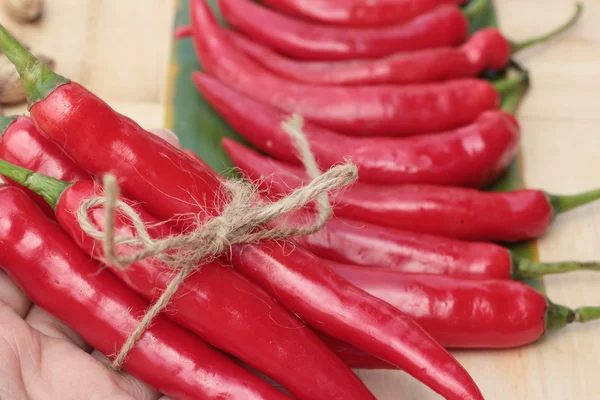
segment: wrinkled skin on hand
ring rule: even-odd
[[[7,274],[0,269],[0,372],[0,399],[17,400],[91,399],[132,400],[167,400],[169,399],[126,373],[113,371],[108,366],[108,359],[85,343],[77,334],[38,306],[32,304],[23,292],[15,285]],[[151,130],[157,135],[178,146],[177,138],[168,130]]]

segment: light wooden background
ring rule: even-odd
[[[175,0],[47,0],[46,12],[40,25],[16,26],[0,14],[0,20],[34,48],[55,57],[58,71],[90,88],[120,111],[128,114],[147,128],[160,127],[163,121],[163,107]],[[531,71],[533,86],[519,114],[523,129],[523,145],[526,181],[529,186],[543,188],[555,193],[571,193],[600,186],[600,23],[600,0],[586,0],[583,17],[578,26],[549,45],[539,47],[519,56],[519,60]],[[457,356],[476,379],[487,399],[592,400],[600,399],[600,322],[570,327],[526,348],[504,351],[456,352]],[[539,249],[542,260],[580,259],[585,260],[600,259],[600,202],[559,217],[550,233],[540,241]],[[572,0],[496,0],[502,29],[512,39],[526,38],[561,23],[573,10]],[[579,273],[546,278],[548,295],[556,302],[575,307],[582,305],[600,305],[600,274]],[[401,372],[359,371],[379,399],[436,399],[436,395]]]

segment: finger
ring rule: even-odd
[[[35,304],[24,319],[31,327],[44,334],[50,337],[67,340],[86,352],[90,352],[92,349],[78,334],[46,311]]]
[[[153,400],[162,399],[161,394],[148,385],[140,381],[125,371],[121,371],[116,379],[120,388],[130,394],[134,399]],[[92,356],[103,364],[108,368],[110,368],[110,360],[96,349],[91,354]]]
[[[175,147],[179,149],[181,149],[180,141],[179,140],[175,133],[170,130],[162,128],[160,129],[150,129],[149,131],[159,137],[166,141]]]
[[[9,306],[16,314],[22,318],[27,314],[32,304],[25,294],[10,278],[4,271],[0,270],[0,302],[1,302]]]

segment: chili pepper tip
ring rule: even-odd
[[[511,49],[512,55],[520,51],[533,46],[537,44],[542,43],[551,39],[559,35],[567,30],[575,24],[579,18],[582,12],[583,8],[583,3],[576,3],[575,11],[571,17],[567,22],[556,28],[551,31],[537,37],[532,38],[521,42],[510,42]]]
[[[521,280],[532,279],[541,277],[545,275],[553,274],[557,274],[575,271],[587,270],[592,271],[600,271],[600,262],[583,262],[573,261],[551,262],[538,262],[519,257],[513,255],[513,264],[512,275],[514,279]]]
[[[15,165],[1,159],[0,160],[0,174],[9,178],[43,197],[53,209],[54,209],[61,194],[70,186],[69,182],[64,181],[52,178]]]
[[[560,214],[600,199],[600,188],[573,195],[556,195],[545,193],[553,209],[555,215]]]
[[[62,84],[69,83],[69,80],[53,72],[50,68],[31,53],[12,35],[8,31],[4,26],[0,24],[0,49],[15,66],[23,84],[28,101],[28,108],[30,108],[36,103],[44,99],[55,89]]]

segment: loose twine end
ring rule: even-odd
[[[83,231],[92,237],[102,241],[106,264],[123,269],[140,260],[153,257],[164,263],[176,273],[160,297],[146,312],[133,332],[131,332],[112,363],[112,369],[119,370],[136,343],[158,315],[162,312],[178,289],[188,276],[235,244],[257,242],[263,240],[274,240],[311,234],[321,229],[333,213],[327,193],[348,186],[358,179],[358,168],[350,162],[335,166],[321,174],[303,130],[303,118],[295,113],[281,124],[282,129],[292,137],[299,157],[312,180],[305,186],[295,190],[286,197],[272,203],[264,203],[258,200],[256,187],[246,182],[235,180],[227,180],[223,185],[229,193],[229,203],[225,206],[221,215],[197,224],[194,231],[159,239],[151,238],[146,226],[132,205],[119,199],[119,189],[116,177],[111,174],[105,174],[103,182],[104,196],[89,199],[77,209],[77,217]],[[301,227],[280,224],[276,227],[270,226],[274,220],[299,210],[313,201],[316,202],[316,214],[310,225]],[[115,232],[115,212],[118,208],[119,214],[130,220],[135,229],[135,235],[130,237],[117,236]],[[104,206],[105,212],[104,226],[100,229],[89,220],[89,212],[93,207]],[[122,255],[116,250],[119,245],[125,245],[138,249],[134,254]]]

